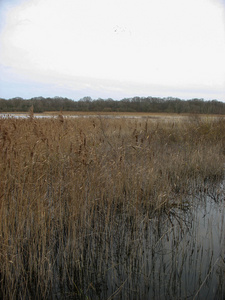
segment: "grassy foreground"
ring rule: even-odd
[[[144,227],[150,217],[169,212],[172,207],[187,207],[186,196],[206,187],[209,180],[220,180],[224,174],[225,150],[225,118],[193,118],[168,122],[153,121],[146,119],[114,119],[94,118],[64,119],[62,115],[57,119],[34,119],[31,114],[30,119],[0,119],[0,282],[0,299],[51,299],[58,295],[65,299],[68,294],[80,300],[83,296],[82,291],[85,280],[91,280],[88,274],[88,270],[102,275],[105,263],[110,255],[111,248],[118,223],[124,239],[123,248],[131,255],[132,236],[127,234],[127,227],[132,233],[142,223]],[[97,255],[98,261],[94,259]]]

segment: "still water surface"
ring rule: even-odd
[[[225,212],[223,184],[207,190],[207,194],[200,194],[190,200],[191,204],[185,209],[173,208],[165,215],[150,218],[146,226],[146,222],[140,222],[139,228],[132,230],[127,223],[127,232],[124,232],[124,226],[118,221],[114,228],[114,239],[110,241],[105,237],[105,243],[99,245],[95,238],[92,234],[92,249],[97,249],[88,254],[86,269],[87,281],[84,280],[83,293],[91,299],[179,299],[225,299]],[[96,253],[105,253],[102,256]],[[97,269],[92,269],[94,264]]]

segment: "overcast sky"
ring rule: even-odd
[[[207,100],[217,99],[225,102],[225,0],[0,0],[0,97],[10,98],[18,96],[25,98],[37,96],[63,96],[77,100],[85,96],[119,99],[126,97],[141,96],[178,97],[182,99],[203,98]]]

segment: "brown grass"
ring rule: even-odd
[[[187,204],[185,200],[187,195],[194,193],[199,189],[207,188],[207,181],[221,179],[224,173],[225,137],[225,120],[221,118],[213,119],[205,119],[192,117],[184,121],[164,123],[152,121],[148,119],[113,119],[95,118],[65,119],[62,115],[57,119],[36,119],[32,116],[28,119],[0,119],[0,240],[0,299],[38,299],[51,298],[66,286],[73,290],[74,295],[82,297],[82,284],[88,268],[100,273],[104,271],[104,265],[111,250],[110,244],[117,227],[125,235],[127,228],[132,232],[153,215],[159,215],[175,206],[181,207]],[[98,255],[98,264],[96,267],[93,253]],[[129,241],[125,239],[124,246],[128,252]],[[104,242],[104,251],[100,250]]]

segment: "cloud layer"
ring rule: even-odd
[[[8,95],[13,94],[13,86],[21,86],[25,84],[32,94],[32,83],[47,85],[53,90],[74,94],[88,91],[97,95],[125,96],[127,94],[144,94],[161,93],[165,96],[178,96],[182,98],[189,98],[196,91],[197,97],[206,98],[215,98],[225,101],[225,42],[224,5],[223,1],[198,0],[137,0],[108,0],[75,0],[40,0],[18,1],[2,5],[4,13],[4,20],[1,24],[0,40],[1,44],[0,57],[0,74],[3,79],[2,88],[7,95],[8,86],[12,81],[12,89]]]

